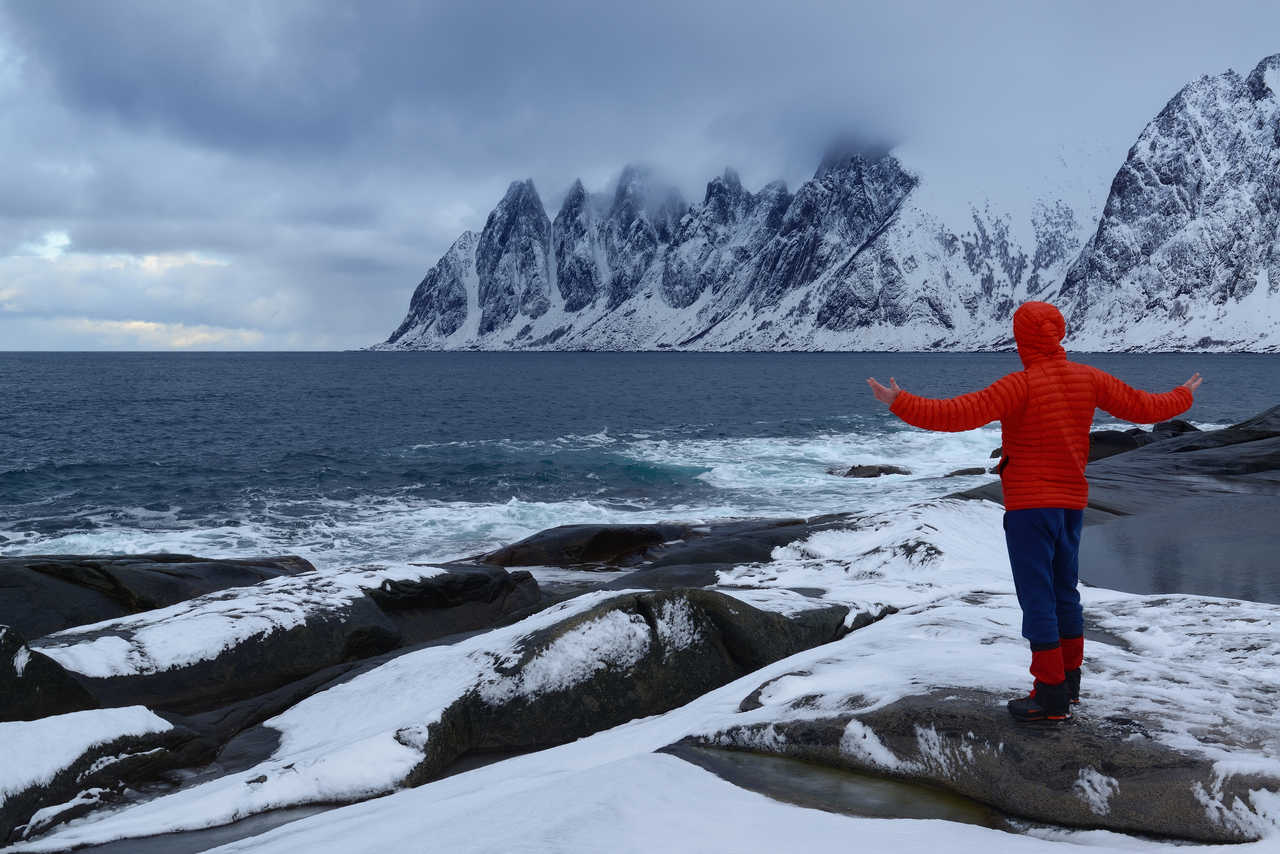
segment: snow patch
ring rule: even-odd
[[[1082,768],[1073,787],[1075,793],[1096,815],[1107,815],[1110,810],[1109,802],[1120,786],[1117,780],[1102,774],[1093,768]]]
[[[687,599],[677,598],[663,601],[659,609],[657,620],[657,633],[666,650],[679,650],[691,647],[702,640],[702,633],[696,622],[694,613]]]
[[[904,772],[912,768],[913,764],[900,759],[882,741],[875,732],[855,718],[850,720],[846,726],[840,742],[840,752],[862,759],[875,768],[892,772]]]
[[[26,667],[30,660],[31,653],[28,647],[22,646],[14,655],[12,660],[13,666],[16,676],[22,677]]]
[[[528,698],[543,693],[565,689],[588,679],[597,671],[610,667],[624,669],[637,663],[649,653],[651,643],[649,626],[642,615],[616,610],[586,622],[557,638],[544,650],[540,652],[514,676],[493,675],[485,679],[479,687],[479,694],[487,702],[495,705],[519,696]],[[519,656],[514,650],[495,661],[494,666],[498,673],[519,663]]]

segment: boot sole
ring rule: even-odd
[[[1041,723],[1058,724],[1073,720],[1073,715],[1069,713],[1062,715],[1048,715],[1032,717],[1024,717],[1011,714],[1011,718],[1015,721],[1021,723]]]

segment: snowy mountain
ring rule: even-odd
[[[1143,131],[1102,202],[1106,175],[1086,159],[1046,166],[1043,183],[1023,196],[956,198],[955,164],[932,164],[900,149],[878,156],[834,150],[793,194],[779,181],[750,193],[731,169],[709,183],[702,201],[691,205],[642,167],[628,166],[611,194],[592,194],[576,181],[552,221],[531,181],[513,182],[480,233],[465,233],[418,285],[404,321],[379,349],[983,350],[1009,346],[1011,312],[1026,298],[1055,301],[1069,317],[1069,345],[1090,350],[1231,349],[1280,350],[1280,106],[1280,54],[1264,61],[1246,79],[1232,71],[1187,85]]]
[[[1143,131],[1114,180],[1098,227],[1060,289],[1079,346],[1101,349],[1213,349],[1280,350],[1280,57],[1279,53],[1262,61],[1246,79],[1232,71],[1202,78],[1182,89]]]

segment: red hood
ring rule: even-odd
[[[1029,367],[1034,363],[1044,359],[1065,358],[1065,351],[1060,342],[1065,334],[1065,321],[1060,311],[1049,303],[1033,301],[1025,303],[1016,310],[1013,317],[1013,329],[1019,355],[1024,367]]]

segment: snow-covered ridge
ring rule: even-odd
[[[750,192],[731,169],[708,183],[703,201],[691,205],[641,167],[627,166],[612,194],[592,194],[576,181],[552,219],[530,180],[513,182],[479,234],[464,233],[417,287],[404,321],[379,349],[596,350],[985,350],[1009,346],[1011,310],[1028,298],[1053,300],[1071,317],[1069,344],[1092,351],[1181,349],[1273,351],[1280,348],[1280,216],[1274,204],[1280,167],[1280,115],[1272,86],[1280,72],[1279,55],[1264,60],[1247,78],[1231,71],[1191,83],[1146,127],[1120,169],[1076,155],[1045,166],[1040,186],[1009,198],[959,198],[954,174],[964,164],[938,163],[904,148],[877,157],[835,152],[793,193],[780,181]]]

